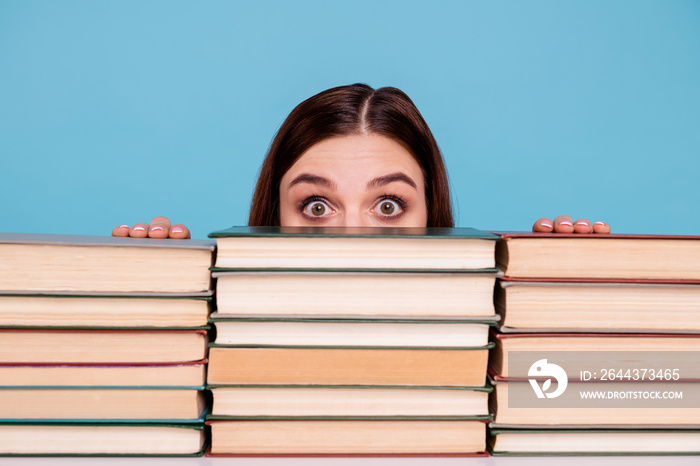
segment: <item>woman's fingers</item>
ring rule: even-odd
[[[130,228],[128,225],[121,225],[116,227],[115,227],[112,232],[112,236],[119,237],[127,237],[129,236]]]
[[[162,239],[168,238],[179,239],[189,239],[191,236],[189,229],[181,224],[171,225],[170,220],[166,217],[159,216],[153,218],[149,224],[145,223],[138,223],[130,227],[127,225],[119,225],[112,230],[112,236],[119,237],[149,238]]]
[[[161,216],[157,216],[152,219],[148,231],[148,237],[158,239],[164,239],[169,237],[170,233],[171,223],[169,219]]]
[[[610,226],[603,222],[592,223],[586,219],[580,219],[574,222],[571,216],[558,216],[553,221],[548,218],[541,218],[536,221],[532,228],[532,232],[545,233],[567,233],[588,234],[592,233],[603,234],[609,234],[611,230]]]
[[[569,216],[562,215],[555,218],[554,221],[554,232],[559,233],[574,233],[574,224],[573,219]]]
[[[188,228],[181,224],[176,224],[171,227],[170,232],[170,238],[179,239],[188,239],[191,237],[190,232]]]
[[[548,233],[552,232],[554,228],[554,225],[551,219],[547,218],[539,218],[534,224],[532,228],[532,232]]]
[[[592,226],[594,233],[603,234],[607,234],[611,233],[611,227],[607,224],[603,222],[597,222]]]
[[[181,224],[172,225],[169,219],[165,217],[156,217],[151,220],[149,233],[149,237],[154,238],[190,239],[190,232],[188,228]]]
[[[574,222],[574,232],[581,234],[588,234],[593,233],[593,227],[590,221],[586,219],[579,219]]]
[[[144,238],[148,236],[149,224],[143,223],[137,223],[131,227],[129,232],[129,236],[135,238]]]

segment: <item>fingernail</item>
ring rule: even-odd
[[[121,225],[117,228],[121,229],[124,228],[129,228],[129,225],[123,224],[125,225]]]
[[[152,227],[151,227],[150,231],[163,231],[164,229],[163,227],[159,226],[154,226]]]
[[[141,226],[136,226],[132,228],[134,229],[132,230],[137,231],[145,231],[145,227]]]
[[[573,226],[572,222],[566,221],[562,221],[561,220],[560,225]]]
[[[546,227],[553,227],[553,224],[551,222],[543,221],[539,223],[541,224],[539,225]]]
[[[603,226],[606,224],[603,222],[596,222],[595,225]]]
[[[580,221],[575,223],[577,224],[575,225],[588,226],[589,224],[589,223],[584,221]]]
[[[172,227],[171,229],[171,233],[182,233],[183,231],[184,230],[180,227]]]

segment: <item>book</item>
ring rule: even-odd
[[[293,347],[264,348],[226,347],[211,344],[209,353],[208,384],[216,384],[348,385],[460,386],[484,386],[489,346],[466,349],[395,348]]]
[[[495,268],[494,251],[498,236],[470,228],[417,228],[321,227],[233,227],[225,230],[213,232],[209,236],[216,239],[217,247],[216,267],[226,269],[281,269],[408,270],[470,270],[491,269]]]
[[[119,389],[105,388],[34,388],[30,389],[0,388],[0,420],[89,420],[105,422],[105,420],[151,420],[155,421],[196,420],[203,416],[206,408],[206,400],[202,391],[194,389],[166,389],[132,388]]]
[[[663,334],[594,334],[568,333],[529,333],[507,334],[492,332],[495,346],[490,355],[489,368],[496,374],[502,377],[516,377],[527,378],[530,365],[540,359],[549,358],[550,362],[560,365],[569,378],[580,378],[582,371],[591,371],[591,376],[599,379],[620,380],[700,380],[700,334],[667,335]],[[632,372],[635,368],[639,371],[646,370],[649,376],[638,373],[636,379]],[[676,368],[676,375],[667,371]]]
[[[394,320],[308,319],[240,319],[220,318],[217,313],[213,313],[211,321],[215,324],[216,332],[215,343],[221,345],[236,346],[337,346],[408,347],[476,347],[488,345],[489,328],[495,322],[488,322]]]
[[[538,399],[533,393],[531,385],[528,380],[490,378],[489,382],[493,385],[493,392],[490,399],[490,409],[494,416],[491,428],[600,428],[629,429],[652,428],[700,428],[700,412],[697,382],[654,383],[644,382],[597,382],[573,380],[568,381],[565,395],[573,394],[574,402],[558,403],[563,397]],[[584,398],[579,395],[583,392],[591,393],[596,392],[637,393],[641,391],[661,392],[670,390],[683,393],[684,397],[676,400],[665,400],[666,407],[661,406],[652,400],[639,398],[623,400]],[[674,404],[679,407],[667,407]]]
[[[205,433],[202,425],[188,424],[158,424],[154,423],[144,424],[108,423],[95,424],[72,422],[74,423],[0,423],[0,455],[5,456],[202,456],[205,445]]]
[[[178,293],[187,294],[208,292],[210,283],[209,268],[212,263],[212,253],[215,246],[214,242],[206,240],[183,240],[67,235],[0,233],[0,291],[4,293],[86,293]]]
[[[0,295],[0,327],[9,327],[82,328],[171,328],[178,327],[183,328],[202,327],[207,325],[211,298],[172,297],[167,295],[142,297],[121,295],[111,297],[87,295],[78,296],[58,295],[18,295]]]
[[[39,387],[130,387],[201,387],[205,385],[206,359],[200,361],[153,364],[146,363],[140,364],[128,363],[103,365],[87,364],[45,363],[23,364],[4,363],[0,364],[0,387],[34,388]]]
[[[190,361],[199,361],[206,356],[208,335],[206,330],[111,330],[103,329],[93,330],[71,329],[0,329],[0,363],[160,363]]]
[[[494,255],[496,236],[469,229],[349,228],[258,228],[240,227],[210,234],[217,242],[217,256],[212,276],[217,282],[216,312],[211,319],[217,334],[209,353],[208,383],[216,407],[209,419],[213,443],[208,456],[249,455],[484,455],[485,443],[485,421],[489,419],[485,378],[489,347],[487,331],[497,318],[492,297],[497,276]]]
[[[700,236],[625,235],[526,233],[503,233],[496,251],[498,265],[508,277],[523,278],[587,278],[598,279],[694,281],[700,280]]]
[[[209,386],[213,397],[211,419],[310,418],[373,418],[432,419],[439,418],[490,419],[488,408],[488,397],[491,387],[442,387],[420,388],[361,386],[288,386],[271,385],[267,386]]]
[[[559,280],[549,279],[543,280],[502,278],[498,287],[495,300],[497,312],[502,318],[500,328],[501,332],[560,332],[564,331],[662,333],[700,333],[700,284],[648,283],[631,283],[627,281]]]
[[[700,455],[700,430],[692,429],[669,429],[665,430],[643,429],[620,429],[616,430],[594,429],[491,429],[489,450],[493,456],[585,456],[650,455]]]
[[[309,455],[338,454],[342,455],[363,454],[465,454],[483,452],[486,446],[486,426],[483,421],[471,420],[325,420],[253,420],[249,421],[207,421],[211,428],[211,456],[225,454],[254,455],[263,454],[289,455],[300,454]]]
[[[216,301],[218,316],[273,316],[374,318],[487,319],[497,319],[493,302],[493,295],[496,273],[436,273],[380,272],[367,270],[363,272],[323,271],[277,271],[215,272],[211,275],[216,279]]]

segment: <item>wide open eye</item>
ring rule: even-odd
[[[310,217],[315,218],[322,217],[331,213],[332,209],[328,205],[327,203],[321,200],[310,200],[303,208],[303,213]]]
[[[402,214],[404,211],[404,203],[397,199],[390,197],[384,197],[377,203],[374,209],[378,213],[387,217],[391,217]]]

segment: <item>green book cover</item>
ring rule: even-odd
[[[468,351],[489,350],[495,347],[495,343],[491,342],[484,346],[468,347],[450,347],[428,346],[372,346],[350,345],[275,345],[249,344],[240,344],[242,345],[209,343],[209,348],[266,348],[289,349],[342,349],[365,350],[411,350],[426,351],[445,350],[454,351],[452,350]]]
[[[274,226],[269,227],[251,226],[236,226],[213,232],[207,235],[211,238],[240,237],[269,237],[273,236],[306,237],[363,237],[374,238],[383,237],[406,238],[433,238],[440,237],[444,238],[479,239],[499,241],[500,237],[496,235],[469,227],[453,228],[427,227],[423,228],[417,227],[400,228],[394,227],[288,227]]]
[[[217,240],[217,253],[214,270],[218,272],[229,270],[304,270],[382,272],[461,272],[476,271],[493,274],[497,272],[495,261],[495,247],[499,236],[471,228],[438,228],[334,227],[233,227],[213,232],[209,236]]]
[[[284,389],[347,389],[370,390],[390,390],[394,389],[411,390],[423,389],[432,390],[445,390],[476,391],[488,393],[492,393],[493,387],[489,385],[481,386],[417,386],[395,385],[303,385],[281,384],[207,384],[206,389],[211,390],[219,388],[261,388]]]
[[[497,319],[492,320],[483,318],[465,319],[456,318],[451,320],[424,318],[426,319],[408,318],[347,318],[325,317],[316,317],[312,316],[307,318],[295,317],[258,317],[249,316],[241,317],[229,315],[220,315],[215,312],[210,315],[209,323],[214,324],[218,322],[317,322],[321,323],[325,322],[330,323],[389,323],[412,324],[476,324],[487,325],[491,327],[497,327],[498,323]]]
[[[310,416],[306,415],[298,416],[234,416],[210,415],[205,419],[210,420],[270,420],[417,420],[463,420],[488,421],[492,419],[492,415],[456,416],[445,416],[437,415],[425,416],[397,415],[381,416],[377,415],[365,416]]]

